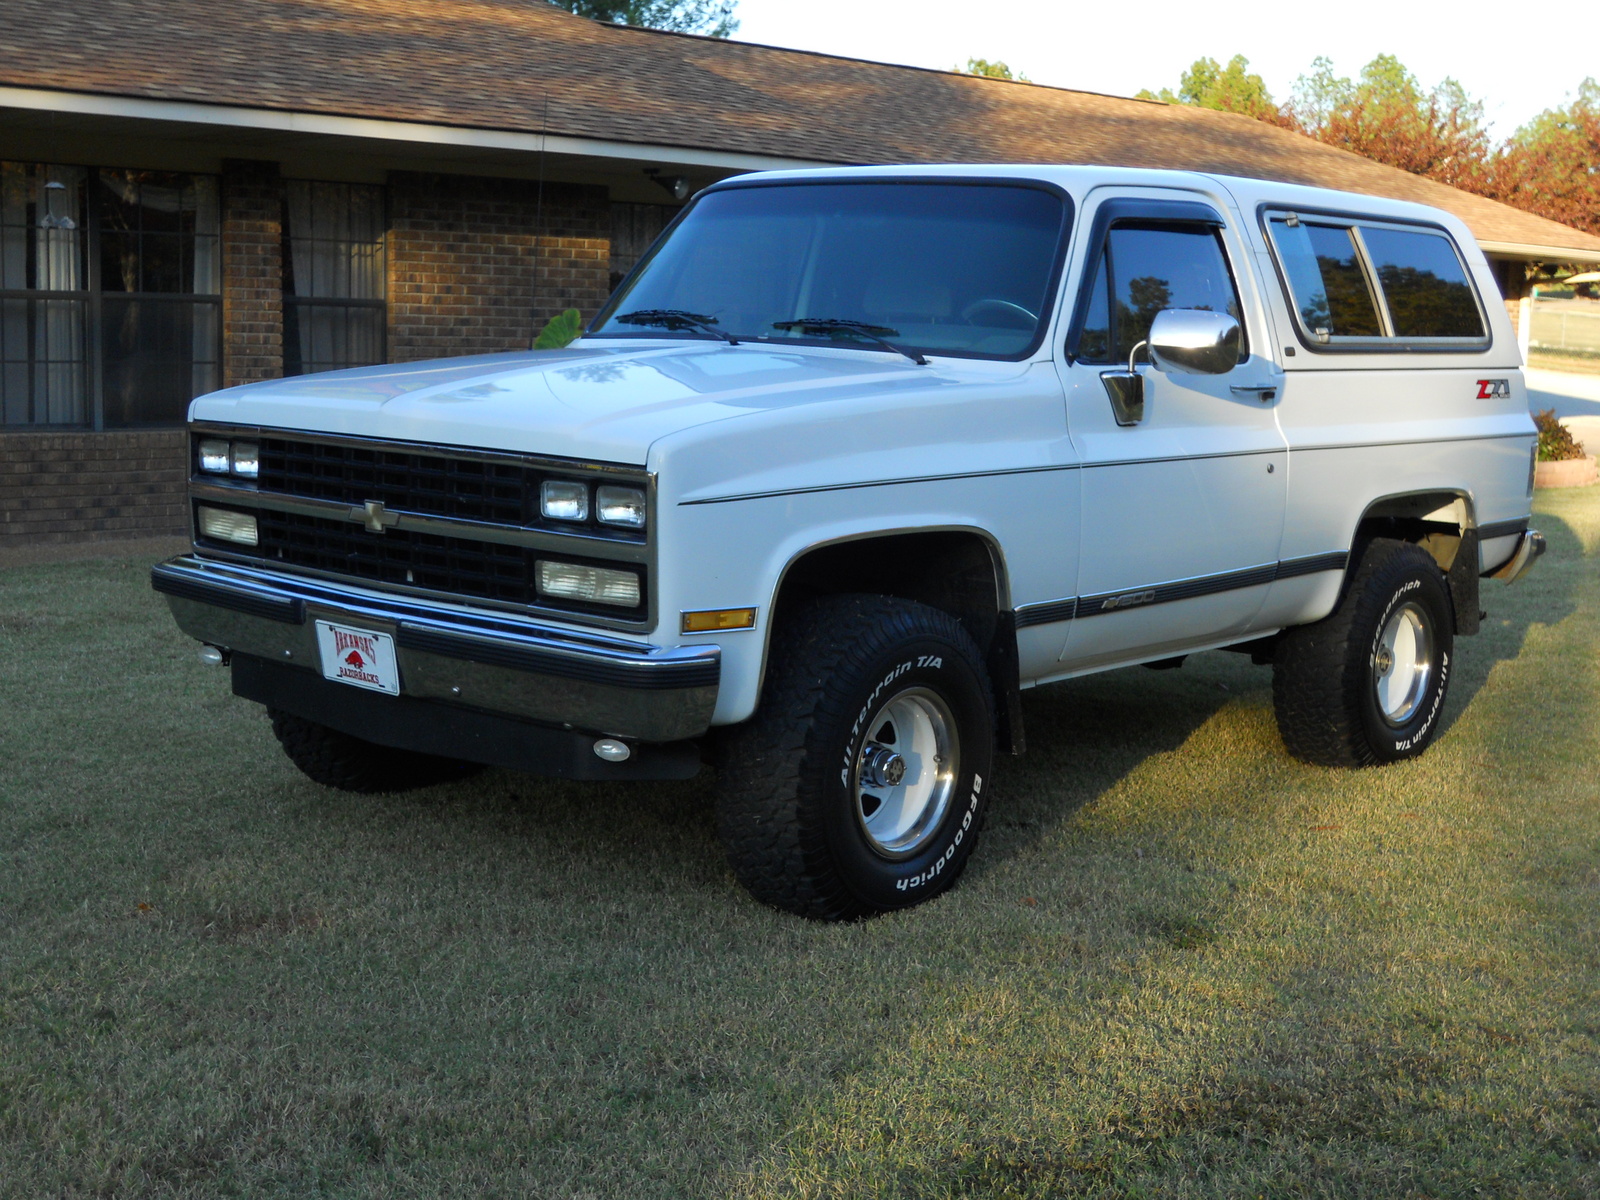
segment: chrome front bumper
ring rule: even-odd
[[[480,609],[425,603],[378,592],[185,556],[152,567],[152,587],[165,595],[180,629],[196,639],[237,654],[321,673],[315,621],[326,620],[384,633],[394,637],[402,694],[584,731],[650,742],[672,742],[704,734],[717,701],[721,650],[713,645],[659,649],[600,635],[583,635]]]

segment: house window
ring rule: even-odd
[[[286,184],[286,218],[284,222],[284,374],[295,375],[385,362],[386,288],[383,188],[377,186],[292,180]]]
[[[103,423],[107,427],[182,423],[189,399],[219,387],[220,305],[220,262],[216,179],[162,172],[101,169],[96,174],[93,253],[98,265]]]
[[[0,420],[6,427],[38,425],[83,425],[89,420],[88,396],[85,177],[84,169],[0,162]]]
[[[612,228],[610,251],[609,284],[613,292],[681,210],[678,206],[619,202],[611,204]]]
[[[216,181],[213,177],[161,172],[0,162],[0,427],[114,428],[182,423],[189,399],[218,386],[220,311]]]

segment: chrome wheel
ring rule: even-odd
[[[1395,611],[1384,626],[1372,658],[1372,677],[1379,711],[1390,726],[1399,727],[1407,723],[1416,713],[1427,693],[1434,666],[1434,639],[1428,615],[1417,603],[1408,602]]]
[[[852,769],[852,788],[858,821],[870,847],[883,858],[902,859],[916,854],[936,834],[949,805],[959,771],[959,740],[955,719],[943,698],[927,688],[911,688],[894,695],[873,717]]]

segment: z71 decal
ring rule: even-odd
[[[1477,399],[1509,398],[1511,394],[1511,388],[1509,379],[1486,379],[1477,381],[1478,388]]]

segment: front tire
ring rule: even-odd
[[[718,805],[718,829],[737,877],[757,899],[781,909],[819,919],[850,919],[915,905],[950,888],[971,855],[986,809],[995,738],[992,694],[980,651],[954,616],[918,603],[883,596],[827,597],[805,608],[776,633],[760,710],[729,738]]]
[[[1431,556],[1418,546],[1387,538],[1369,542],[1338,608],[1325,620],[1284,633],[1275,652],[1273,687],[1275,713],[1284,743],[1293,756],[1317,765],[1361,767],[1418,757],[1436,736],[1447,690],[1453,650],[1453,610],[1444,577]]]

